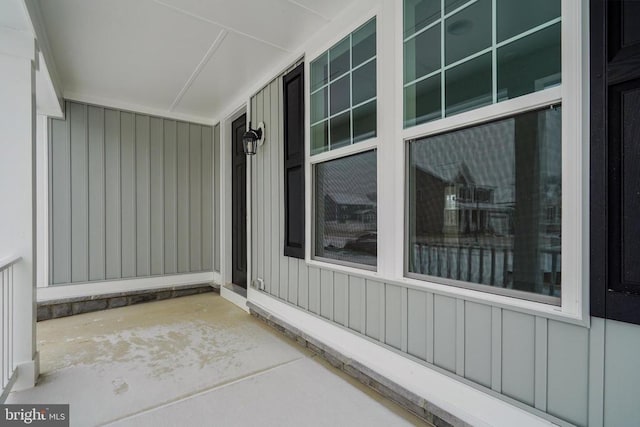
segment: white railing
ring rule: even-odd
[[[11,258],[0,259],[0,366],[1,370],[0,375],[0,404],[4,402],[16,379],[14,355],[14,283],[13,276],[14,265],[20,261],[20,257],[9,257]]]

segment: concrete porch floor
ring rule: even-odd
[[[193,426],[208,425],[231,426],[383,426],[426,425],[421,420],[354,380],[217,295],[210,293],[51,320],[37,323],[42,377],[34,389],[12,393],[6,403],[70,403],[71,426],[115,425],[122,426]]]

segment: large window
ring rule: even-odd
[[[376,22],[374,18],[336,44],[311,62],[311,153],[314,154],[350,145],[376,136]]]
[[[561,45],[560,0],[404,0],[404,124],[405,128],[545,89],[561,82]]]
[[[408,144],[408,208],[409,242],[408,273],[414,276],[433,276],[455,285],[481,284],[493,287],[493,291],[512,290],[538,295],[534,298],[559,302],[561,277],[561,113],[559,107],[529,112],[482,125],[419,139]]]
[[[562,250],[562,113],[560,93],[555,87],[561,85],[561,0],[404,0],[403,55],[403,122],[406,145],[406,205],[405,274],[410,277],[560,305]]]

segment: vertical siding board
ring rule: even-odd
[[[587,426],[588,406],[589,340],[588,329],[562,322],[548,320],[548,370],[547,398],[546,412],[580,426]],[[628,390],[633,393],[637,396],[637,392]],[[640,344],[635,346],[640,348]]]
[[[212,271],[213,267],[213,173],[212,128],[208,126],[202,128],[202,270],[207,271]]]
[[[349,316],[348,317],[348,327],[358,332],[364,331],[364,323],[362,320],[365,308],[363,302],[364,300],[366,305],[365,294],[365,279],[358,277],[350,276],[348,282],[349,291],[348,302],[349,302],[348,309]]]
[[[434,351],[435,333],[434,326],[435,314],[434,316],[435,308],[435,302],[434,304],[435,297],[433,293],[427,293],[426,304],[426,361],[429,363],[434,363]]]
[[[202,126],[193,124],[189,124],[189,199],[190,203],[189,206],[190,254],[189,271],[201,271],[202,267],[202,254],[201,201],[202,183],[201,170],[202,148]]]
[[[280,144],[277,124],[271,123],[267,132],[270,138],[264,146],[270,153],[270,166],[269,183],[271,208],[270,239],[271,273],[272,294],[277,295],[279,291],[280,275],[280,259],[283,255],[283,250],[280,249],[280,219],[281,215],[280,206],[280,194],[281,190],[278,177],[281,172],[279,158],[280,149],[279,148]],[[312,295],[312,273],[311,267],[309,270],[309,309],[313,311],[311,307],[312,303],[315,303],[315,295]],[[274,102],[277,109],[280,105],[277,90],[276,95],[272,97],[272,102]],[[319,313],[319,306],[314,312]]]
[[[638,386],[640,382],[640,329],[637,325],[605,319],[603,327],[606,329],[602,333],[606,339],[604,343],[606,355],[603,368],[606,375],[604,379],[604,426],[619,426],[636,425],[640,417],[640,406],[638,402]],[[597,322],[601,319],[591,319]]]
[[[52,217],[50,235],[52,242],[52,284],[69,283],[71,279],[70,265],[71,261],[71,186],[70,165],[70,146],[68,122],[54,119],[51,123],[51,177],[52,181],[51,210]],[[69,103],[67,102],[65,111],[69,112]]]
[[[121,207],[120,184],[121,177],[120,158],[120,115],[118,111],[107,109],[105,113],[105,218],[106,254],[106,279],[116,279],[121,277]]]
[[[261,246],[262,254],[264,258],[264,277],[266,282],[271,282],[275,265],[273,261],[273,257],[280,254],[272,254],[272,241],[273,237],[272,222],[272,217],[279,214],[274,212],[276,201],[271,197],[272,187],[272,177],[277,172],[273,168],[273,148],[268,145],[276,145],[274,131],[276,127],[271,125],[281,119],[281,113],[278,109],[277,85],[272,84],[269,99],[269,106],[271,117],[271,122],[265,122],[265,137],[268,138],[267,142],[260,148],[263,161],[264,172],[262,176],[263,182],[263,192],[264,216],[262,219],[264,240]],[[307,292],[303,298],[308,298],[308,290]],[[302,262],[298,269],[302,269]],[[303,304],[308,305],[308,300]]]
[[[288,277],[289,281],[288,288],[288,301],[293,304],[298,305],[298,272],[300,260],[291,258],[289,260],[289,270]]]
[[[534,404],[534,367],[535,345],[535,320],[534,316],[503,310],[502,345],[502,393],[531,406]]]
[[[502,391],[502,309],[496,307],[492,307],[491,312],[491,389],[499,393]]]
[[[304,309],[309,309],[309,273],[307,263],[301,260],[299,263],[298,276],[298,301],[297,305]]]
[[[221,204],[221,167],[220,144],[220,126],[218,123],[214,129],[213,153],[214,161],[213,167],[214,173],[214,256],[214,263],[213,267],[215,271],[220,272],[221,246],[222,239],[220,230]]]
[[[122,248],[121,253],[122,273],[122,277],[136,277],[136,193],[135,189],[136,181],[136,158],[135,135],[135,119],[132,113],[122,112],[120,117],[121,125],[121,191],[122,221],[121,234]]]
[[[150,243],[151,247],[150,260],[150,273],[153,275],[160,275],[164,273],[164,166],[164,132],[162,119],[152,117],[150,120]]]
[[[190,204],[189,197],[189,124],[178,121],[177,126],[177,258],[177,271],[180,273],[188,272],[190,268],[190,243],[189,208]]]
[[[320,273],[321,279],[320,311],[320,315],[330,320],[334,320],[334,275],[333,271],[321,269]]]
[[[138,276],[145,276],[150,275],[150,198],[149,131],[149,117],[142,115],[136,115],[136,123],[135,127],[136,141],[136,232],[137,250],[136,271]]]
[[[88,134],[89,163],[88,167],[89,175],[89,221],[88,225],[89,239],[89,280],[105,280],[105,191],[104,120],[104,110],[98,107],[88,106]]]
[[[426,340],[427,312],[426,308],[427,300],[427,293],[410,289],[408,290],[407,313],[407,333],[408,337],[407,350],[408,353],[423,360],[426,360]]]
[[[401,290],[401,351],[406,354],[408,350],[408,290],[406,287],[402,287]]]
[[[456,302],[456,333],[455,337],[456,367],[456,374],[462,377],[465,377],[465,306],[466,302],[459,298]]]
[[[348,283],[349,277],[345,274],[339,273],[335,273],[334,278],[334,321],[344,326],[347,326],[347,318],[345,315],[347,308],[345,304],[346,296],[348,293]]]
[[[316,267],[309,267],[309,310],[316,314],[320,314],[320,270]]]
[[[89,189],[88,184],[88,149],[87,106],[71,102],[69,112],[68,110],[71,129],[70,133],[71,157],[71,261],[71,281],[76,282],[84,282],[89,279],[88,268],[89,260],[88,255],[89,251],[88,232],[88,207],[89,203],[88,198]]]
[[[471,380],[487,387],[491,387],[492,381],[492,339],[492,307],[470,302],[465,302],[464,330],[464,367],[465,377]]]
[[[398,349],[401,349],[402,333],[402,293],[400,287],[386,284],[385,287],[385,343]]]
[[[288,295],[288,284],[289,280],[288,276],[289,272],[289,262],[290,258],[283,256],[283,242],[280,242],[279,255],[279,261],[280,265],[279,272],[280,272],[279,285],[278,289],[276,290],[276,294],[280,299],[286,300]],[[297,260],[291,259],[292,262]],[[282,228],[279,229],[282,230]]]
[[[286,285],[288,285],[287,268],[288,258],[284,257],[284,196],[283,192],[284,188],[284,142],[281,136],[283,134],[282,129],[283,123],[280,119],[277,123],[272,123],[275,134],[275,141],[277,141],[278,151],[277,155],[278,159],[278,167],[276,171],[278,179],[278,196],[277,200],[278,210],[278,233],[277,237],[278,245],[278,254],[281,259],[281,263],[280,274],[281,278],[280,297],[286,299],[287,292]],[[283,111],[283,103],[281,94],[283,90],[282,79],[278,77],[275,81],[277,88],[276,92],[278,111]],[[321,307],[326,302],[321,300]]]
[[[534,386],[534,406],[544,412],[547,410],[547,394],[548,354],[548,326],[547,319],[536,316],[535,323],[535,371]]]
[[[588,407],[588,425],[591,427],[602,427],[604,424],[604,394],[605,386],[604,377],[605,355],[605,320],[593,317],[591,320],[591,326],[589,332],[589,387],[588,394],[589,398]]]
[[[177,241],[177,141],[177,131],[176,122],[171,120],[164,121],[164,229],[164,270],[165,274],[174,274],[178,272],[177,265],[178,254]]]
[[[457,306],[455,299],[438,295],[434,295],[434,364],[452,372],[456,372],[456,342],[457,344],[456,334],[457,330],[456,325],[457,316],[456,312]]]
[[[381,303],[381,289],[383,289],[383,284],[379,282],[370,280],[366,280],[365,290],[366,288],[366,328],[365,332],[368,337],[379,340],[381,337],[381,317],[382,313],[380,309]]]

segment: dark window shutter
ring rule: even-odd
[[[284,242],[284,255],[297,258],[304,259],[305,241],[305,185],[304,162],[305,158],[304,139],[304,64],[301,64],[283,77],[284,123],[284,208],[285,215]]]
[[[640,161],[640,54],[640,1],[614,1],[592,0],[590,14],[591,26],[591,106],[590,247],[591,269],[590,274],[592,315],[631,323],[640,324],[640,237],[640,174],[637,169]]]

